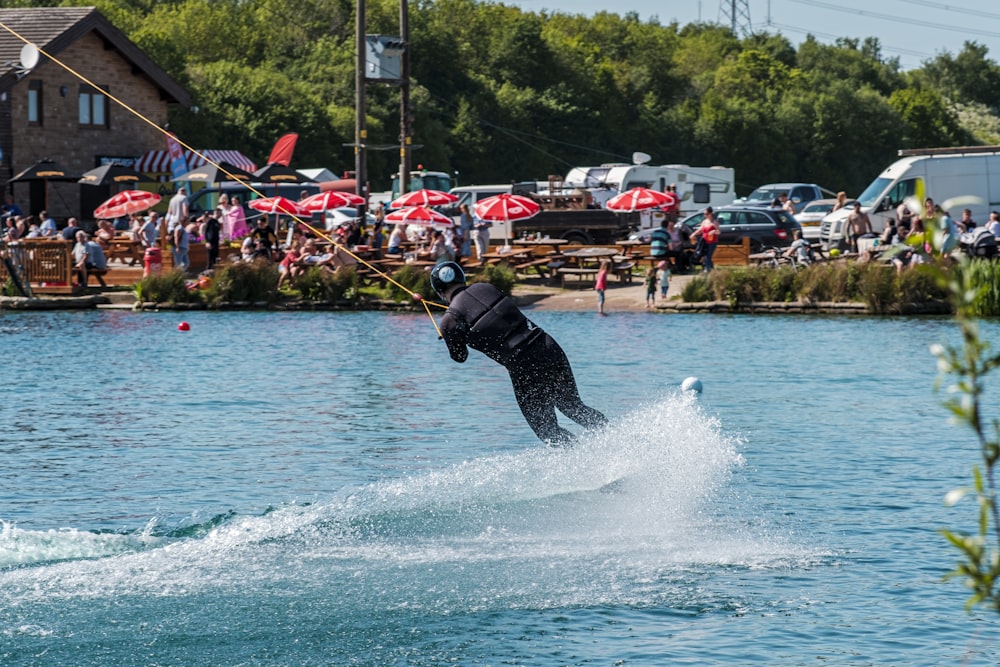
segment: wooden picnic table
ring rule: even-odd
[[[545,238],[543,239],[513,239],[512,244],[519,246],[559,246],[568,244],[569,240],[559,238],[555,239]]]

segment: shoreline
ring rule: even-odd
[[[872,315],[864,302],[760,302],[735,306],[725,301],[699,302],[685,302],[681,300],[682,291],[695,274],[672,276],[666,301],[657,297],[655,307],[646,308],[645,289],[641,279],[629,283],[610,282],[605,294],[605,314],[645,312],[667,314],[689,313],[708,314],[817,314]],[[142,303],[136,302],[133,290],[97,290],[87,295],[46,297],[31,299],[20,297],[0,297],[0,311],[78,310],[85,309],[156,311],[207,310],[202,305]],[[597,297],[592,287],[574,285],[564,288],[540,282],[530,281],[515,284],[511,294],[520,307],[538,311],[597,312]],[[330,304],[296,301],[280,305],[244,302],[226,304],[218,310],[345,311],[358,310],[347,303]],[[899,315],[952,315],[948,304],[941,303],[909,304]],[[419,311],[418,306],[396,302],[378,301],[367,305],[363,310],[402,311]]]

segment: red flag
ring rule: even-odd
[[[296,143],[298,137],[297,133],[287,133],[278,139],[273,148],[267,161],[268,164],[278,163],[286,166],[290,166],[290,162]]]

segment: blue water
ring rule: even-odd
[[[950,423],[932,388],[936,371],[927,344],[957,338],[949,320],[628,314],[534,313],[568,350],[585,401],[607,412],[614,424],[568,451],[538,444],[521,419],[502,370],[477,354],[462,366],[451,362],[425,314],[144,313],[0,313],[3,391],[0,407],[0,665],[650,665],[683,664],[839,665],[993,665],[1000,661],[997,614],[965,611],[966,588],[941,579],[958,558],[936,530],[972,527],[974,505],[943,506],[945,492],[968,482],[979,452],[967,433]],[[676,387],[693,374],[705,383],[701,398],[682,395]]]

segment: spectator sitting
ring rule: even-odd
[[[792,244],[785,250],[784,254],[788,257],[794,257],[796,262],[803,265],[808,265],[812,263],[812,248],[810,242],[804,239],[801,229],[796,229],[793,236],[794,240]]]
[[[60,233],[62,237],[65,241],[71,242],[77,239],[77,232],[81,231],[81,230],[75,217],[70,217],[67,223],[67,227],[63,229]]]
[[[39,215],[42,221],[40,225],[41,235],[44,237],[52,237],[56,236],[58,232],[56,222],[48,213],[49,212],[43,210]]]
[[[89,273],[94,270],[105,271],[107,267],[106,257],[99,243],[90,240],[86,232],[79,230],[76,235],[76,244],[73,250],[74,266],[78,279],[78,284],[87,287]],[[98,273],[97,277],[100,284],[106,286],[103,276]]]
[[[387,254],[401,254],[404,252],[403,248],[403,244],[406,240],[406,225],[402,224],[396,224],[388,240]]]
[[[421,254],[429,256],[431,260],[437,263],[448,261],[454,261],[455,257],[453,251],[445,241],[443,232],[439,230],[434,230],[432,238],[431,246]]]
[[[301,274],[303,270],[300,260],[300,245],[298,241],[293,242],[278,265],[279,277],[277,287],[279,290],[286,282],[291,282]]]
[[[987,227],[994,236],[995,237],[1000,238],[1000,212],[992,211],[989,215],[989,219],[987,223]]]

